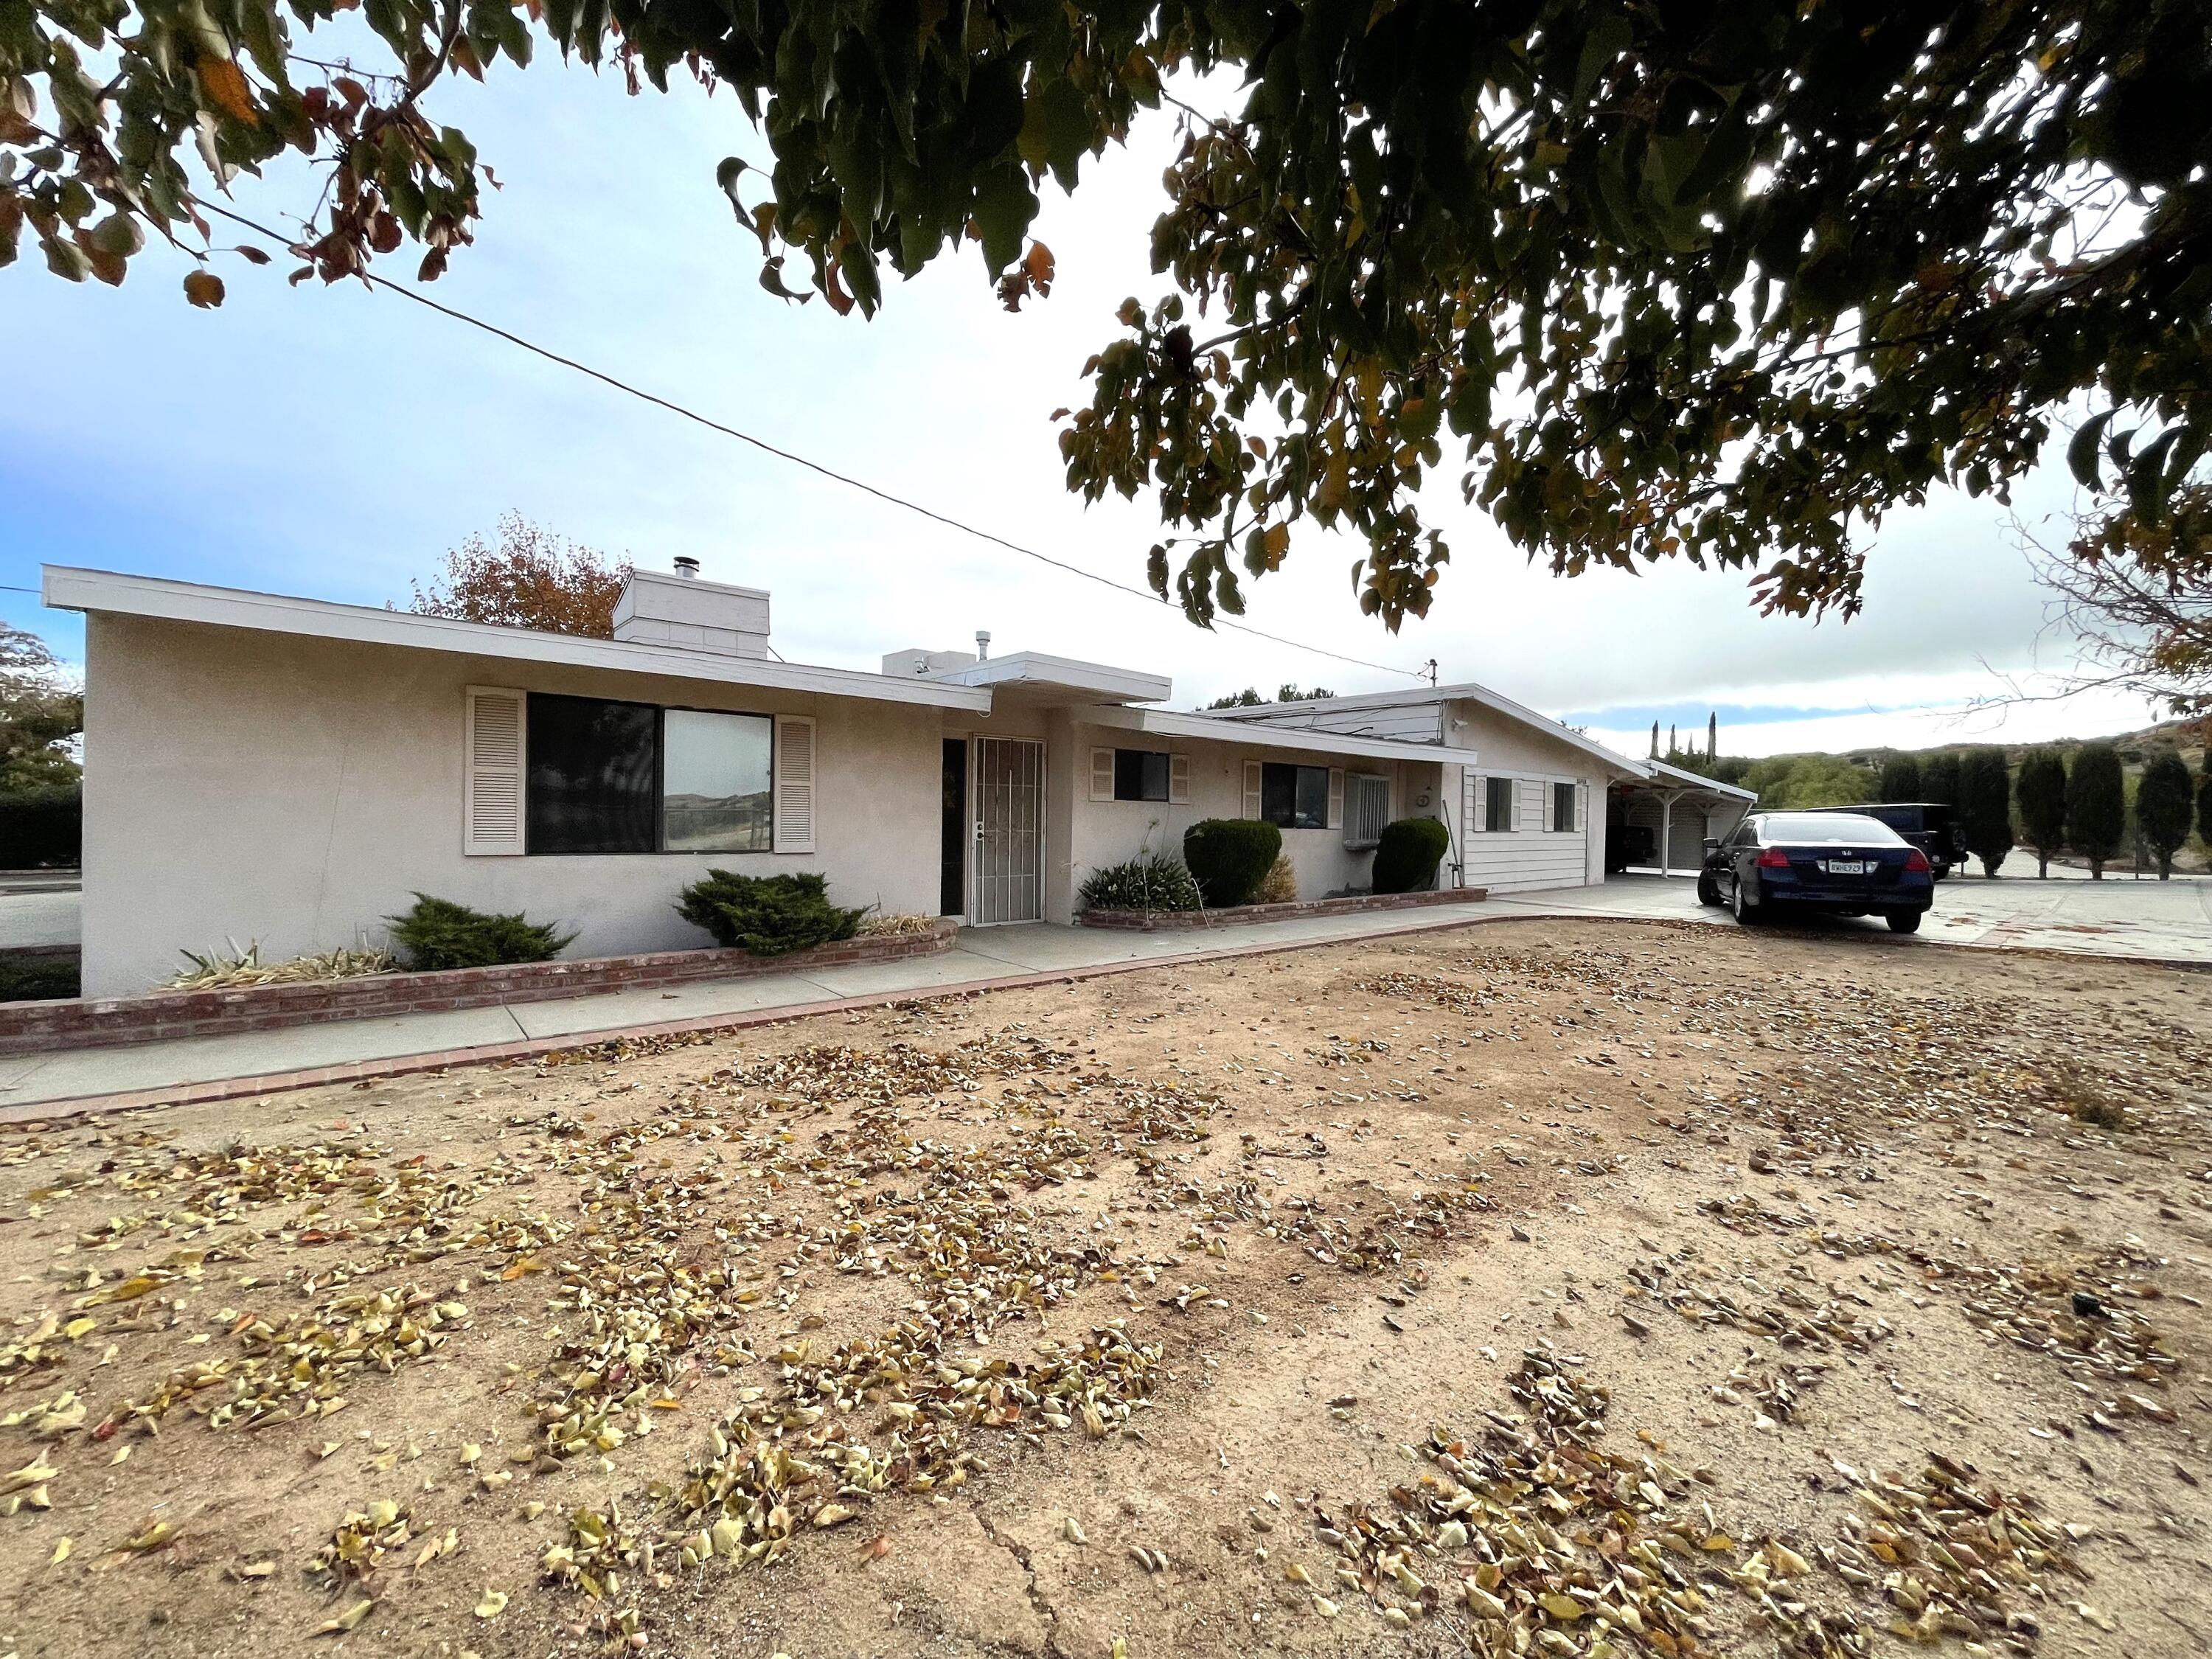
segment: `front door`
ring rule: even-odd
[[[1036,741],[984,738],[976,744],[975,908],[971,915],[978,924],[1033,921],[1041,918],[1044,833],[1044,744]]]
[[[967,850],[969,839],[968,788],[968,742],[963,737],[943,739],[941,777],[941,842],[940,915],[961,915],[966,909]]]

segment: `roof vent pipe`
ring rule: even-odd
[[[673,567],[678,576],[688,579],[696,579],[700,571],[700,562],[697,558],[689,556],[676,556],[673,561]]]
[[[978,661],[988,660],[992,635],[988,630],[978,630],[975,636],[977,647]]]

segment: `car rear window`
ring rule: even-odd
[[[1807,813],[1774,816],[1763,820],[1763,839],[1769,842],[1844,845],[1897,846],[1905,844],[1895,830],[1871,817],[1856,815]]]

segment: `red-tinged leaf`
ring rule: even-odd
[[[185,295],[193,307],[203,308],[214,308],[222,305],[224,296],[224,286],[218,276],[204,270],[196,270],[184,276],[183,286]]]
[[[442,246],[434,246],[427,252],[418,268],[417,280],[427,283],[436,280],[446,270],[449,251]]]
[[[885,1534],[878,1533],[864,1540],[859,1547],[859,1559],[864,1563],[880,1559],[890,1553],[891,1543]]]
[[[332,85],[343,99],[349,109],[357,111],[368,102],[368,95],[365,88],[356,81],[348,76],[334,77]]]
[[[841,317],[849,314],[854,307],[855,302],[841,284],[839,267],[833,263],[829,268],[821,290],[825,300],[835,313]]]
[[[402,240],[401,226],[389,211],[380,210],[373,216],[370,227],[370,244],[378,253],[389,253],[397,249]]]
[[[1040,296],[1048,294],[1055,273],[1055,259],[1049,247],[1040,241],[1033,241],[1024,261],[1024,268]]]
[[[270,263],[270,256],[257,247],[246,245],[240,245],[230,250],[256,266],[265,266]]]
[[[289,285],[295,286],[313,277],[316,273],[316,266],[312,262],[301,267],[290,274],[288,279]]]

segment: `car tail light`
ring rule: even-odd
[[[1908,873],[1929,873],[1931,866],[1926,854],[1918,848],[1913,848],[1909,853],[1903,869]]]
[[[1789,859],[1784,851],[1778,848],[1768,848],[1761,851],[1755,862],[1757,867],[1766,869],[1787,869],[1790,867]]]

